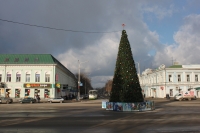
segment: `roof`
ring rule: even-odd
[[[182,65],[174,65],[169,67],[167,68],[182,68]]]
[[[71,72],[63,65],[54,57],[50,54],[0,54],[0,64],[54,64],[59,66],[66,71],[74,78],[75,78],[75,75]]]
[[[57,60],[50,54],[0,54],[0,64],[56,64],[57,62]]]

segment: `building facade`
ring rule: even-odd
[[[200,65],[174,65],[167,68],[166,69],[165,65],[161,65],[159,68],[154,70],[150,69],[146,69],[142,74],[143,75],[139,75],[139,79],[143,94],[147,97],[150,97],[165,98],[167,93],[171,97],[173,97],[178,93],[182,91],[186,91],[193,90],[198,99],[200,96]]]
[[[0,95],[13,98],[36,97],[34,96],[39,95],[41,99],[52,98],[69,95],[69,93],[76,93],[77,91],[77,79],[73,73],[71,72],[65,67],[55,58],[52,55],[48,54],[0,54]]]

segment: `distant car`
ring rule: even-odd
[[[7,103],[5,104],[13,103],[13,99],[12,99],[8,97],[6,97],[0,96],[0,103]]]
[[[31,97],[27,97],[29,98],[25,98],[21,100],[20,99],[20,103],[32,103],[30,104],[35,103],[36,103],[36,99]]]
[[[58,98],[52,98],[48,99],[48,102],[53,103],[61,103],[65,100],[64,99],[60,97]]]

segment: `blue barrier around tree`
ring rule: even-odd
[[[106,110],[121,111],[119,112],[126,111],[144,111],[155,110],[155,105],[154,101],[137,102],[133,103],[116,102],[114,102],[102,101],[102,108],[105,108]]]

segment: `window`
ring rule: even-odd
[[[5,58],[4,62],[8,62],[9,60],[9,58]]]
[[[187,82],[190,82],[190,75],[187,75]]]
[[[25,89],[25,97],[29,97],[30,95],[30,89]]]
[[[35,74],[35,82],[40,82],[40,74]]]
[[[45,82],[50,82],[50,74],[45,74]]]
[[[178,82],[181,82],[181,75],[178,75]]]
[[[29,60],[29,58],[25,58],[25,60],[23,61],[28,62]]]
[[[50,89],[45,89],[44,94],[44,98],[50,98]]]
[[[19,58],[15,58],[15,61],[13,62],[18,62],[19,60]]]
[[[195,75],[195,82],[198,82],[198,75]]]
[[[0,82],[2,82],[2,74],[0,74]]]
[[[39,95],[40,97],[40,89],[35,89],[35,96]]]
[[[20,89],[15,89],[15,98],[20,98]]]
[[[11,74],[7,74],[7,82],[11,82]]]
[[[173,89],[170,89],[170,96],[173,96]]]
[[[39,60],[40,59],[36,58],[35,57],[34,62],[38,62]]]
[[[172,82],[172,75],[169,75],[169,82]]]
[[[10,97],[11,95],[11,89],[6,89],[6,97]]]
[[[21,74],[16,74],[16,82],[21,82]]]
[[[30,74],[26,74],[26,81],[24,82],[30,82]]]

